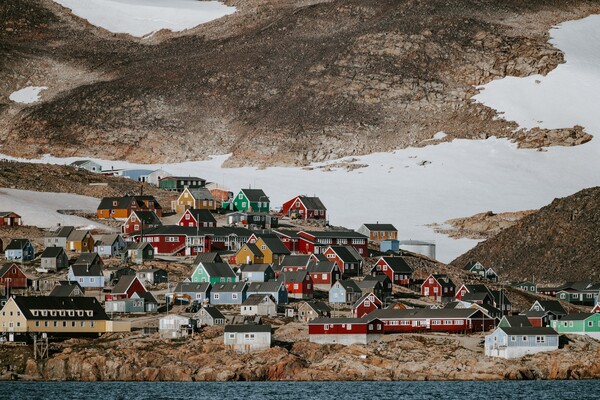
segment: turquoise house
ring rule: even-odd
[[[244,211],[263,212],[268,213],[270,209],[270,201],[269,197],[265,194],[263,190],[259,189],[241,189],[237,196],[234,198],[233,202],[234,206],[237,211]]]
[[[586,335],[600,340],[600,313],[576,313],[572,314],[568,314],[559,320],[550,321],[552,326],[559,334],[571,334]]]
[[[238,277],[228,264],[224,263],[204,263],[200,262],[197,266],[192,274],[191,279],[192,282],[207,282],[214,286],[216,283],[238,282]]]

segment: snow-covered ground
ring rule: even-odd
[[[176,175],[196,175],[225,185],[236,191],[249,185],[264,189],[275,207],[299,193],[319,196],[328,208],[331,223],[357,229],[362,223],[385,222],[393,223],[399,230],[401,239],[436,240],[438,259],[448,262],[477,244],[474,240],[456,240],[437,234],[426,225],[489,210],[500,212],[539,208],[551,202],[553,198],[565,196],[587,187],[600,185],[600,139],[596,138],[585,145],[567,148],[553,147],[544,152],[522,149],[507,140],[491,138],[486,140],[456,140],[422,148],[411,148],[359,157],[357,163],[369,165],[349,172],[334,168],[330,170],[275,167],[261,170],[254,168],[223,169],[221,165],[228,155],[218,156],[206,161],[195,161],[166,165],[141,165],[124,162],[95,160],[106,166],[117,168],[163,168]],[[580,21],[566,23],[552,30],[553,43],[566,53],[566,62],[546,77],[520,78],[507,78],[490,83],[476,99],[505,113],[504,118],[515,120],[524,126],[567,127],[580,124],[591,134],[600,136],[600,113],[593,108],[600,105],[594,93],[600,93],[600,16],[593,16]],[[59,159],[47,156],[32,162],[69,163],[77,158]],[[313,165],[317,167],[335,163],[331,162]],[[549,90],[534,90],[532,86]],[[439,133],[435,139],[443,139]]]
[[[22,216],[24,225],[31,225],[46,228],[54,227],[59,224],[64,225],[68,225],[88,229],[98,229],[113,230],[103,225],[78,216],[61,214],[56,210],[81,210],[95,212],[101,200],[95,198],[73,194],[40,192],[12,189],[0,188],[0,210],[5,211],[13,211]]]
[[[86,20],[92,24],[98,26],[115,33],[125,33],[138,37],[144,37],[162,29],[166,29],[177,32],[192,28],[233,13],[236,11],[235,7],[229,7],[217,1],[179,0],[53,0],[57,3],[67,8],[71,9],[72,13]]]
[[[42,90],[48,89],[48,87],[42,86],[29,86],[14,92],[8,97],[12,101],[24,104],[31,104],[36,102],[40,100],[40,94]]]

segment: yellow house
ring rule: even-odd
[[[177,200],[173,201],[171,207],[177,214],[188,209],[196,209],[217,210],[217,203],[210,191],[206,188],[195,188],[191,189],[186,187],[180,195]]]
[[[252,243],[245,243],[236,254],[235,258],[237,264],[261,264],[265,263],[263,253],[259,249],[256,244]]]
[[[117,331],[126,332],[130,331],[130,324],[117,321],[111,321],[104,309],[95,297],[66,297],[44,296],[17,296],[10,298],[0,312],[0,328],[3,335],[10,341],[18,340],[19,336],[32,333],[45,333],[50,337],[56,337],[99,336],[104,333]]]
[[[260,263],[273,264],[271,263],[280,264],[284,257],[291,254],[289,250],[278,237],[259,237],[255,243],[256,246],[263,255],[263,261]]]
[[[83,230],[73,230],[69,235],[67,239],[67,246],[66,250],[78,252],[80,253],[84,252],[94,252],[94,247],[95,241],[89,231]]]

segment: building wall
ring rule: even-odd
[[[241,352],[247,352],[267,349],[271,347],[271,332],[242,333],[226,332],[224,335],[224,344],[234,351]],[[252,340],[249,335],[255,335]]]

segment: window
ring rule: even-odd
[[[228,335],[229,339],[235,339],[235,333],[229,333]]]
[[[593,321],[588,321],[588,327],[593,327]]]
[[[347,324],[346,327],[347,330],[352,330],[352,324]]]
[[[293,288],[297,290],[299,287],[300,286],[296,283],[294,283]]]
[[[516,342],[516,336],[511,336],[511,342]]]
[[[329,329],[329,325],[327,324],[324,325],[324,330],[328,330]]]
[[[364,302],[364,306],[366,307],[370,307],[371,303],[371,302],[367,300],[367,301]]]
[[[213,299],[218,300],[219,298],[219,294],[217,293],[213,293]]]
[[[243,194],[240,193],[238,196],[238,199],[241,199],[239,200],[243,199]]]
[[[95,326],[95,322],[94,321],[90,321],[90,327],[94,328],[93,327]]]
[[[569,327],[573,327],[573,321],[569,321]]]
[[[372,330],[373,328],[373,324],[369,324],[368,327],[369,330]]]
[[[186,214],[185,219],[188,220],[190,219],[190,215],[188,214]]]
[[[39,327],[40,325],[40,321],[36,321],[35,324],[36,327]]]
[[[527,341],[527,336],[523,336],[522,339],[522,341],[525,341],[523,342]]]
[[[54,327],[58,327],[58,322],[57,321],[53,321],[53,325]]]
[[[134,226],[134,230],[139,230],[140,228],[141,227],[137,224],[135,225]]]
[[[234,293],[232,295],[232,299],[235,300],[239,299],[238,298],[238,294]]]
[[[322,279],[325,280],[327,279],[327,274],[325,273],[322,274]]]

